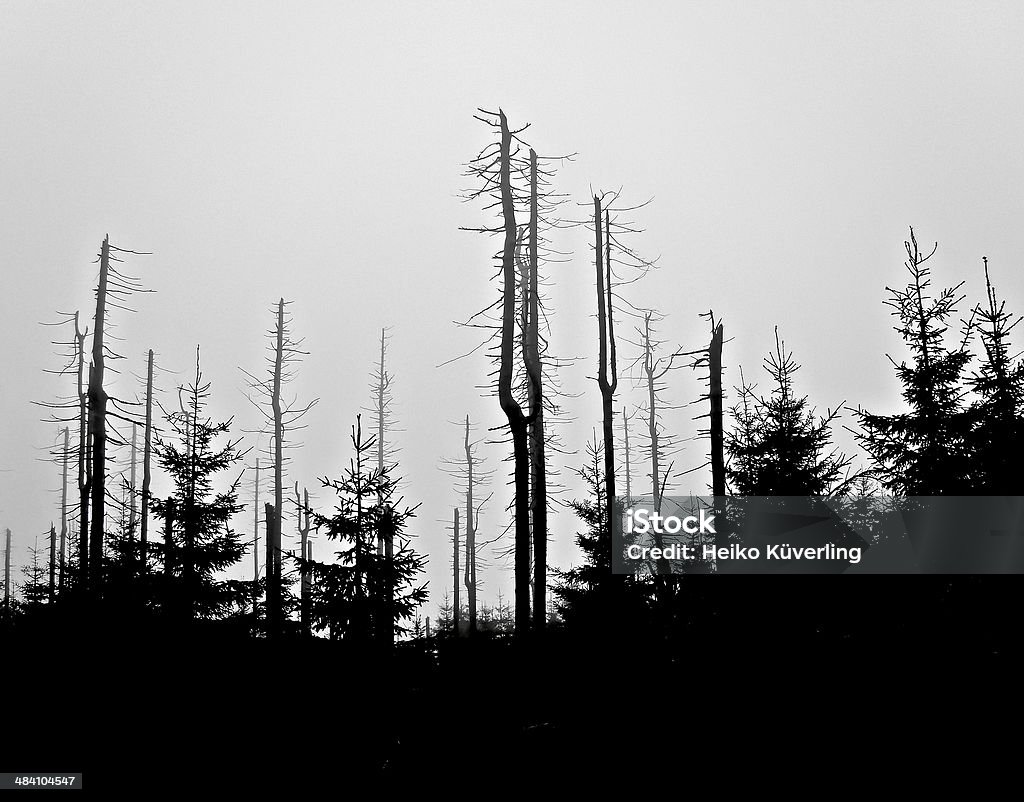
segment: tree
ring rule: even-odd
[[[41,563],[41,550],[38,545],[38,538],[36,538],[35,545],[29,548],[30,563],[22,567],[22,573],[26,580],[19,585],[21,597],[26,609],[30,611],[36,610],[46,603],[51,600],[46,568]]]
[[[593,197],[593,212],[588,224],[594,234],[595,281],[598,328],[598,365],[597,380],[602,400],[602,415],[604,470],[605,513],[608,517],[607,525],[609,533],[619,530],[616,488],[614,430],[614,400],[618,385],[617,348],[615,333],[616,300],[622,301],[615,288],[619,285],[631,283],[644,276],[654,263],[640,258],[625,244],[623,235],[637,232],[632,223],[620,220],[620,212],[631,211],[643,207],[618,207],[619,193],[595,193]],[[631,279],[619,275],[624,269],[635,273]]]
[[[368,466],[375,444],[375,437],[363,438],[360,415],[350,435],[355,456],[340,479],[322,479],[322,485],[334,491],[338,498],[333,515],[311,511],[312,525],[338,547],[333,563],[300,560],[300,570],[310,570],[312,577],[311,616],[315,630],[328,632],[330,639],[343,639],[361,645],[375,644],[389,651],[396,633],[405,631],[400,622],[412,614],[427,598],[426,585],[414,585],[426,561],[412,549],[405,533],[408,522],[415,514],[416,507],[403,507],[401,499],[394,498],[397,482],[391,475],[394,467],[372,468]],[[379,538],[389,538],[397,545],[391,556],[379,553],[376,547]],[[393,588],[392,597],[370,594],[369,588]]]
[[[177,443],[158,437],[154,449],[159,464],[169,474],[175,491],[164,499],[153,499],[153,513],[165,523],[165,540],[162,546],[165,570],[161,580],[165,612],[180,620],[210,620],[223,618],[244,607],[250,592],[245,582],[217,578],[219,574],[239,561],[246,549],[230,525],[231,517],[244,508],[237,501],[238,478],[225,490],[215,491],[214,481],[218,474],[230,469],[245,457],[238,449],[238,441],[230,441],[229,433],[232,420],[215,423],[203,413],[210,394],[210,384],[203,381],[197,346],[195,377],[191,384],[179,389],[179,409],[165,416],[168,425],[177,437]],[[222,436],[229,438],[223,445],[217,442]]]
[[[90,549],[89,554],[90,578],[94,591],[98,591],[102,569],[104,526],[107,433],[106,424],[106,409],[108,397],[104,388],[104,379],[106,352],[104,344],[106,307],[109,276],[109,237],[104,237],[100,258],[100,271],[96,294],[96,307],[92,348],[92,360],[89,373],[88,391],[89,427],[91,442],[91,469],[92,479],[90,504],[92,517],[90,533]]]
[[[308,566],[312,561],[311,545],[309,541],[310,523],[309,493],[305,488],[301,498],[297,481],[294,488],[297,511],[297,526],[300,539],[300,552],[302,560],[302,566],[300,584],[300,630],[303,637],[308,637],[311,633],[310,609],[311,599],[311,579]]]
[[[491,496],[475,502],[481,496],[476,492],[490,482],[493,472],[482,468],[482,461],[477,452],[480,442],[471,439],[472,424],[468,413],[463,424],[463,457],[444,461],[444,469],[455,479],[457,492],[463,497],[465,515],[463,524],[465,557],[463,581],[467,594],[468,627],[471,635],[477,633],[478,593],[477,569],[480,546],[477,540],[481,508]],[[455,536],[454,575],[456,608],[459,602],[459,529],[460,517],[458,507],[455,511]],[[461,611],[457,611],[456,620],[460,617]]]
[[[684,354],[677,351],[666,356],[658,354],[663,343],[654,336],[654,324],[663,319],[660,315],[655,319],[653,311],[644,311],[644,325],[638,328],[640,354],[630,368],[640,372],[640,382],[646,392],[646,400],[640,411],[645,415],[647,425],[645,434],[644,451],[650,462],[651,470],[650,474],[653,506],[656,513],[661,514],[664,492],[670,485],[673,465],[668,459],[679,450],[678,440],[664,428],[662,413],[666,410],[675,408],[663,398],[667,388],[665,378],[673,370],[683,366],[675,361]],[[657,573],[663,575],[671,573],[669,560],[662,558],[657,561]],[[661,533],[656,531],[654,537],[656,546],[661,549],[664,545]],[[659,581],[659,587],[669,591],[666,581]],[[663,469],[666,462],[670,463]]]
[[[975,492],[993,495],[1018,495],[1024,485],[1024,472],[1021,467],[1020,456],[1024,448],[1024,363],[1010,352],[1009,335],[1022,319],[1006,311],[1006,302],[998,298],[989,276],[988,259],[983,258],[986,287],[986,305],[976,305],[974,312],[984,351],[984,357],[979,366],[969,378],[968,383],[976,397],[971,410],[975,426],[971,436],[971,449],[974,466],[972,476]]]
[[[481,111],[487,117],[476,117],[496,131],[498,141],[485,148],[469,165],[469,175],[479,179],[481,186],[467,194],[467,200],[488,196],[500,211],[500,226],[475,230],[503,235],[503,246],[496,258],[500,265],[500,322],[495,330],[499,340],[497,381],[496,388],[500,408],[505,416],[512,445],[514,496],[514,556],[516,631],[520,637],[528,633],[531,620],[530,598],[531,568],[529,426],[534,421],[523,409],[513,390],[515,361],[517,286],[515,255],[518,239],[516,219],[516,204],[525,194],[512,185],[513,162],[519,151],[513,152],[513,141],[520,142],[518,135],[525,129],[511,130],[503,110],[499,109],[497,113]]]
[[[726,473],[734,492],[744,496],[824,496],[841,490],[845,483],[844,472],[852,460],[832,446],[832,425],[838,415],[838,411],[828,411],[824,417],[817,417],[806,396],[796,395],[793,377],[800,368],[775,331],[776,348],[764,359],[764,366],[774,384],[768,397],[755,395],[755,387],[744,385],[737,389],[740,401],[731,409],[737,425],[726,436],[725,448],[730,458]]]
[[[553,590],[558,601],[557,610],[568,627],[606,636],[610,632],[617,632],[622,624],[635,625],[645,603],[643,587],[635,583],[628,585],[620,581],[623,577],[613,575],[613,543],[609,529],[609,516],[604,508],[607,497],[604,482],[606,477],[603,455],[603,440],[595,434],[586,447],[587,462],[576,472],[588,490],[587,498],[570,501],[569,505],[585,526],[585,530],[577,534],[576,543],[583,556],[583,564],[557,572],[558,580]],[[621,515],[621,502],[616,499],[616,515]]]
[[[143,459],[143,479],[141,505],[140,562],[143,575],[148,574],[148,524],[151,490],[152,425],[153,383],[154,353],[150,348],[147,357],[147,372],[144,440]]]
[[[5,620],[10,620],[10,596],[11,584],[10,573],[11,551],[11,532],[10,528],[6,528],[5,533],[4,566],[4,614]]]
[[[284,490],[283,485],[286,441],[289,433],[301,427],[300,421],[319,400],[315,399],[306,404],[299,404],[297,400],[284,398],[284,389],[294,378],[298,362],[308,353],[302,350],[303,339],[294,340],[291,331],[291,320],[287,307],[291,304],[281,297],[274,308],[274,326],[268,333],[270,341],[267,350],[267,375],[261,378],[243,369],[257,398],[248,397],[264,417],[265,424],[271,429],[272,461],[274,476],[274,499],[265,535],[266,547],[267,629],[270,637],[279,637],[284,625],[284,583],[282,573],[282,530]]]
[[[904,242],[907,258],[905,264],[911,278],[904,289],[889,289],[889,298],[885,301],[898,321],[895,328],[910,351],[912,363],[891,361],[902,386],[902,396],[908,408],[906,412],[887,415],[857,410],[861,430],[857,435],[859,443],[869,455],[885,488],[896,495],[965,494],[971,490],[971,471],[968,447],[972,425],[970,412],[964,408],[962,378],[971,357],[967,347],[971,325],[958,347],[950,349],[945,344],[949,320],[963,296],[958,294],[963,282],[932,295],[929,261],[937,250],[937,242],[929,254],[921,252],[912,227],[909,241]]]

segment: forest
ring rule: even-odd
[[[290,455],[317,432],[304,430],[317,399],[298,399],[289,389],[310,350],[286,296],[270,300],[263,367],[242,367],[247,399],[264,423],[256,433],[209,413],[211,397],[222,391],[205,376],[201,343],[180,382],[154,360],[161,343],[124,343],[111,336],[111,324],[147,292],[144,252],[120,247],[107,235],[98,247],[93,299],[47,324],[62,357],[47,368],[67,389],[59,399],[35,399],[41,424],[59,433],[47,458],[60,482],[59,518],[41,535],[6,530],[1,639],[6,661],[24,661],[52,691],[33,705],[46,723],[38,732],[71,762],[141,761],[146,751],[175,749],[174,726],[223,732],[235,761],[252,761],[246,740],[280,739],[301,756],[281,758],[281,769],[344,748],[346,770],[385,775],[428,771],[451,758],[451,736],[465,726],[526,761],[611,729],[608,721],[651,703],[627,694],[638,678],[682,673],[693,681],[689,710],[702,709],[693,661],[703,676],[777,650],[858,669],[888,660],[946,653],[990,655],[1017,649],[1007,617],[1014,587],[997,577],[880,577],[719,577],[715,560],[646,560],[614,573],[613,533],[639,496],[657,509],[673,491],[713,497],[801,496],[846,499],[1018,495],[1024,430],[1024,364],[1012,339],[1020,319],[997,290],[1003,267],[980,255],[973,269],[986,288],[981,298],[933,281],[930,264],[940,245],[910,228],[880,302],[892,313],[891,365],[903,397],[899,410],[866,409],[853,400],[823,411],[802,389],[801,367],[778,325],[756,377],[741,372],[735,386],[723,379],[732,333],[721,313],[706,309],[704,342],[675,347],[657,333],[667,312],[642,306],[633,292],[658,265],[643,254],[642,203],[627,203],[620,190],[597,190],[582,202],[559,192],[558,171],[574,154],[545,155],[533,127],[510,122],[501,108],[473,114],[482,148],[465,165],[466,230],[496,244],[492,265],[466,272],[462,281],[491,289],[491,302],[459,321],[487,356],[489,372],[472,378],[504,423],[486,431],[468,416],[458,422],[459,449],[437,461],[459,498],[446,525],[418,520],[418,489],[403,476],[388,318],[378,320],[365,409],[351,420],[346,465],[309,488],[289,476]],[[592,351],[585,356],[602,413],[598,420],[572,420],[564,414],[560,373],[569,364],[551,327],[551,266],[586,254],[593,303],[572,325],[591,326]],[[698,468],[676,468],[682,438],[666,424],[666,411],[683,407],[701,422]],[[109,395],[110,378],[128,347],[149,352],[133,398]],[[578,559],[567,566],[552,563],[550,514],[571,513]],[[483,597],[478,565],[496,552],[507,556],[513,594]],[[121,733],[99,753],[75,759],[90,728],[108,717]],[[481,531],[480,513],[506,481],[512,494],[502,525]],[[288,722],[338,719],[337,740],[328,747]],[[444,527],[448,552],[425,554],[415,534],[430,525]],[[567,451],[559,432],[572,425],[594,431],[584,454]],[[313,701],[306,688],[312,675],[333,676],[334,698]],[[697,374],[706,390],[697,398],[679,398],[677,376]],[[427,586],[426,560],[448,565],[445,586]],[[165,730],[149,731],[140,745],[147,707],[163,710]],[[12,539],[31,538],[27,564],[11,564]],[[578,240],[575,255],[556,251],[552,232]],[[847,454],[835,443],[838,431],[852,433],[857,450]],[[867,550],[887,535],[867,521]],[[689,475],[710,469],[711,485],[697,488]],[[720,526],[713,544],[723,549],[736,541]],[[163,477],[166,493],[153,493],[153,477]]]

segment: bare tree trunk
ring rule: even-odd
[[[258,551],[258,532],[260,516],[259,499],[259,474],[260,470],[259,459],[257,456],[255,467],[255,494],[253,506],[254,518],[253,553],[253,616],[254,634],[258,619],[258,598],[259,594],[258,589],[259,568]]]
[[[273,547],[275,540],[274,528],[278,519],[274,506],[268,502],[265,506],[265,524],[266,562],[265,566],[267,590],[267,630],[268,638],[276,637],[278,621],[278,614],[273,601],[275,594],[273,571],[274,560]]]
[[[128,562],[130,571],[134,573],[135,555],[135,530],[137,523],[136,490],[137,442],[137,426],[133,421],[132,426],[132,435],[130,457],[130,475],[129,479],[130,491],[129,499],[130,503],[128,531]]]
[[[148,573],[148,523],[151,486],[152,421],[153,381],[153,374],[154,352],[150,348],[148,355],[146,403],[143,457],[143,480],[141,506],[140,550],[141,570],[144,575]]]
[[[69,453],[69,427],[65,427],[63,434],[62,486],[61,505],[61,526],[59,552],[58,590],[63,591],[64,587],[66,552],[67,526],[67,497]]]
[[[49,550],[49,569],[48,592],[48,599],[51,604],[55,601],[56,591],[56,538],[57,540],[56,530],[52,522],[51,523]]]
[[[470,419],[467,414],[465,426],[465,451],[468,477],[467,482],[465,539],[466,559],[464,580],[466,585],[469,609],[469,632],[471,636],[477,634],[476,555],[474,513],[473,499],[474,470],[474,462],[469,438],[470,432]]]
[[[385,330],[381,329],[380,349],[379,376],[376,389],[377,437],[377,451],[378,471],[384,471],[385,441],[386,431],[384,409],[386,388],[385,383]],[[378,538],[378,557],[384,554],[384,543],[382,538]]]
[[[660,515],[662,508],[662,499],[664,491],[664,484],[661,479],[660,468],[660,448],[657,413],[657,396],[655,386],[655,360],[651,341],[650,326],[651,314],[646,312],[643,340],[644,357],[643,368],[645,374],[648,393],[648,433],[650,441],[652,489],[655,512]],[[669,561],[662,556],[656,562],[659,575],[663,576],[671,573]],[[654,529],[655,546],[660,549],[664,548],[663,538],[659,528]],[[664,590],[664,586],[658,585]]]
[[[712,477],[712,492],[715,500],[716,540],[715,547],[723,547],[727,545],[728,539],[724,516],[724,497],[726,492],[724,447],[722,368],[722,350],[724,339],[724,324],[720,323],[713,329],[709,350],[709,374],[710,426]]]
[[[272,565],[273,583],[268,582],[268,604],[271,610],[270,618],[272,638],[280,635],[282,622],[281,573],[281,536],[283,513],[283,439],[284,430],[281,396],[282,370],[284,355],[284,299],[280,298],[278,306],[276,336],[275,360],[271,401],[274,421],[274,512],[275,516],[272,537],[273,544],[272,561],[268,563],[268,573]],[[271,586],[273,591],[271,599],[269,592]]]
[[[92,515],[90,534],[90,568],[93,590],[98,595],[102,577],[102,563],[104,544],[105,509],[106,415],[107,396],[103,387],[104,379],[105,356],[104,337],[107,287],[109,264],[109,237],[104,237],[100,258],[100,272],[97,294],[92,349],[92,366],[89,385],[89,418],[92,441],[91,509]]]
[[[10,610],[10,561],[11,539],[11,531],[8,527],[6,530],[5,555],[4,606],[5,618],[9,618]]]
[[[631,483],[631,473],[629,433],[629,418],[624,407],[623,414],[624,452],[625,476],[625,501],[627,508],[632,506]]]
[[[503,303],[501,349],[501,360],[498,382],[499,403],[507,419],[513,444],[515,503],[515,635],[524,637],[530,630],[530,578],[529,459],[527,432],[528,422],[512,392],[516,295],[515,254],[517,235],[514,204],[511,185],[511,158],[510,153],[512,136],[504,113],[499,109],[501,135],[500,150],[500,189],[504,227],[504,245],[502,257],[503,285]]]
[[[455,634],[457,637],[460,633],[461,616],[460,607],[460,592],[459,588],[460,576],[459,546],[460,534],[459,507],[454,508],[454,534],[453,538],[454,548],[453,554],[454,598],[453,617]]]
[[[311,636],[310,599],[311,584],[309,568],[305,566],[305,561],[310,560],[308,538],[310,530],[309,503],[308,490],[304,490],[303,498],[300,498],[298,482],[295,482],[295,492],[297,508],[297,527],[300,538],[300,550],[304,567],[302,571],[300,585],[300,624],[302,636],[307,637]]]
[[[547,499],[545,442],[543,408],[544,404],[543,375],[539,338],[539,211],[537,154],[530,148],[530,216],[528,306],[528,322],[524,354],[528,378],[530,419],[529,443],[531,474],[531,512],[533,543],[534,588],[533,603],[533,625],[537,631],[543,630],[546,624],[547,540]]]
[[[613,408],[614,394],[617,388],[617,373],[613,318],[611,275],[610,230],[609,214],[605,211],[603,224],[609,231],[602,231],[602,218],[601,197],[594,195],[594,214],[597,298],[599,335],[599,362],[598,381],[602,399],[605,476],[605,503],[607,519],[607,532],[610,537],[615,530],[615,515],[616,505],[613,420]]]
[[[79,313],[75,312],[75,332],[78,354],[77,378],[79,405],[79,438],[78,461],[79,515],[78,584],[84,589],[88,586],[89,542],[89,503],[91,488],[89,470],[90,446],[89,437],[88,398],[85,380],[84,342],[88,331],[79,331]],[[91,365],[88,376],[91,377]]]

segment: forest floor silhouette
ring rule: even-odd
[[[634,625],[622,632],[558,628],[521,642],[492,637],[402,642],[390,658],[375,658],[340,641],[269,641],[227,637],[222,627],[193,626],[177,632],[157,626],[101,630],[82,620],[76,630],[41,628],[7,637],[10,739],[4,760],[13,768],[85,771],[87,785],[137,788],[262,787],[323,788],[359,776],[384,782],[429,777],[457,767],[460,775],[499,778],[513,766],[525,771],[616,771],[614,763],[640,750],[652,759],[723,739],[773,748],[771,730],[779,720],[806,720],[823,732],[857,719],[881,738],[879,714],[896,714],[917,724],[967,713],[949,701],[949,682],[970,683],[980,698],[1000,688],[993,669],[1019,663],[1018,577],[918,577],[836,578],[832,577],[695,577],[681,583],[676,616],[666,629]]]

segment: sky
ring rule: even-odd
[[[495,399],[481,396],[489,366],[481,354],[437,367],[476,346],[479,333],[455,324],[495,300],[491,241],[458,228],[489,222],[479,203],[462,202],[464,164],[490,141],[474,110],[502,108],[540,154],[579,154],[560,168],[554,186],[569,196],[565,216],[581,217],[593,191],[622,189],[623,201],[641,203],[633,247],[660,267],[625,292],[632,303],[662,311],[666,345],[691,350],[707,343],[707,310],[726,322],[725,386],[766,378],[760,366],[776,326],[802,366],[797,385],[821,411],[844,402],[880,411],[899,408],[898,386],[886,354],[904,358],[884,302],[886,286],[903,285],[903,242],[912,224],[922,244],[940,243],[933,265],[936,287],[965,281],[962,313],[983,296],[982,256],[1011,309],[1023,310],[1024,201],[1024,10],[1019,3],[728,2],[368,3],[179,2],[174,4],[8,2],[0,6],[0,227],[2,379],[0,401],[0,525],[13,531],[12,563],[24,564],[29,545],[59,519],[59,469],[44,459],[58,432],[37,404],[71,392],[71,382],[44,372],[61,366],[49,327],[58,310],[92,315],[95,258],[105,233],[116,246],[153,254],[131,257],[126,268],[154,291],[111,315],[124,359],[107,392],[126,399],[138,394],[146,349],[155,349],[166,404],[188,373],[199,343],[214,417],[233,417],[237,434],[260,426],[240,369],[260,371],[272,306],[280,296],[292,302],[293,330],[309,352],[290,390],[301,401],[317,398],[287,476],[328,504],[318,478],[337,475],[349,460],[348,430],[369,400],[368,384],[381,326],[390,327],[400,466],[407,500],[421,505],[414,523],[417,548],[428,554],[432,617],[448,580],[451,507],[459,501],[441,461],[460,454],[459,420],[469,413],[483,431],[504,421]],[[566,228],[554,243],[573,258],[550,266],[551,351],[574,361],[565,371],[564,453],[555,457],[570,499],[581,492],[570,476],[601,416],[596,371],[593,269],[586,231]],[[579,559],[572,542],[578,524],[567,510],[552,518],[551,563],[563,569]],[[481,598],[511,597],[511,566],[491,551],[483,555]],[[490,538],[503,529],[510,492],[499,469],[479,536]],[[667,397],[682,406],[702,392],[699,373],[675,371]],[[695,407],[668,413],[665,427],[683,440],[696,435]],[[674,459],[682,471],[702,465],[707,445],[690,439]],[[703,491],[711,477],[701,469],[680,480],[678,489]],[[480,446],[489,468],[504,468],[500,446]],[[642,398],[625,380],[621,401],[631,406]],[[248,509],[236,527],[250,532]]]

